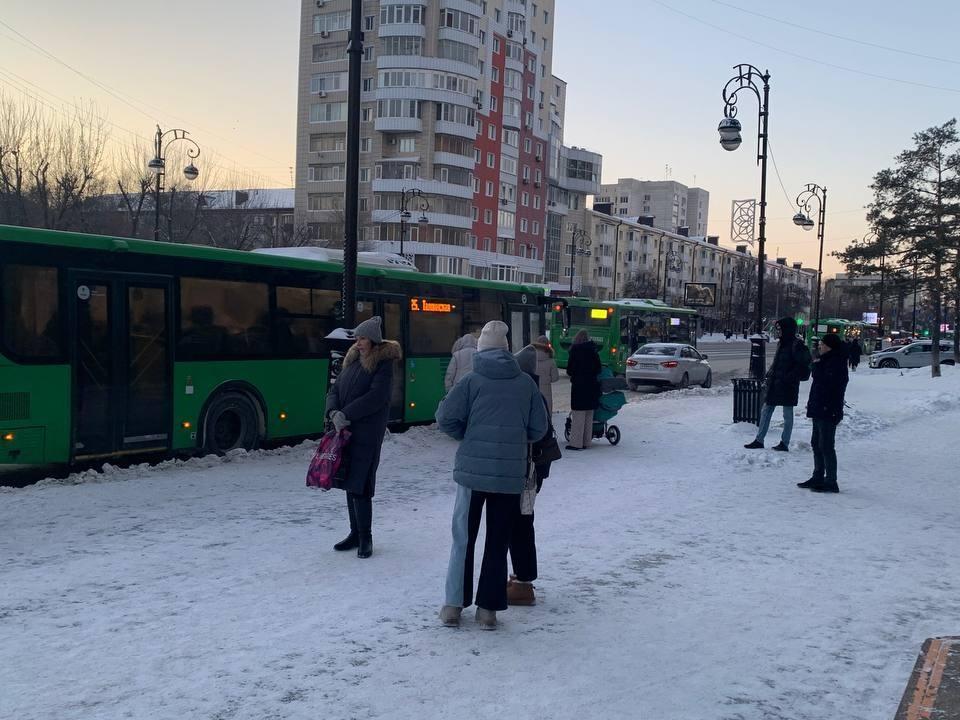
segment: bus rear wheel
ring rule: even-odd
[[[252,450],[257,447],[259,440],[259,411],[249,397],[244,394],[236,392],[225,392],[214,398],[207,410],[204,422],[205,431],[203,448],[205,452],[221,455],[238,448]]]

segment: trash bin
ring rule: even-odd
[[[764,381],[753,378],[733,378],[734,400],[733,422],[748,422],[759,425],[761,407],[764,397]]]

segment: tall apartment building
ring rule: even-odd
[[[652,226],[671,232],[679,232],[681,227],[687,227],[690,236],[706,237],[709,208],[709,192],[701,188],[690,188],[676,181],[645,181],[629,178],[620,178],[616,184],[603,184],[596,199],[595,203],[610,203],[614,215],[636,219],[640,217],[653,217]]]
[[[364,0],[361,133],[360,202],[361,248],[399,253],[403,233],[403,251],[422,270],[491,279],[540,282],[543,278],[550,172],[553,155],[551,129],[562,122],[562,103],[552,71],[554,0]],[[350,18],[350,0],[302,0],[297,147],[296,216],[315,239],[338,243],[342,237],[348,64],[345,55]],[[410,218],[400,218],[403,192],[415,189],[427,196],[428,208],[410,207]]]

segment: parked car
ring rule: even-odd
[[[870,368],[909,368],[926,367],[932,365],[932,341],[927,340],[914,342],[900,347],[891,347],[870,355],[869,364]],[[954,365],[956,361],[951,343],[940,341],[940,363],[947,365]]]
[[[629,388],[635,391],[641,385],[655,385],[685,388],[692,384],[698,384],[707,389],[712,385],[712,371],[707,361],[708,357],[689,345],[681,343],[649,343],[642,346],[626,360],[626,377]]]

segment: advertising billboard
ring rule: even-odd
[[[862,322],[869,324],[878,324],[878,312],[862,312]]]
[[[705,307],[712,307],[716,305],[716,283],[697,283],[690,282],[685,283],[684,304],[688,306]]]

